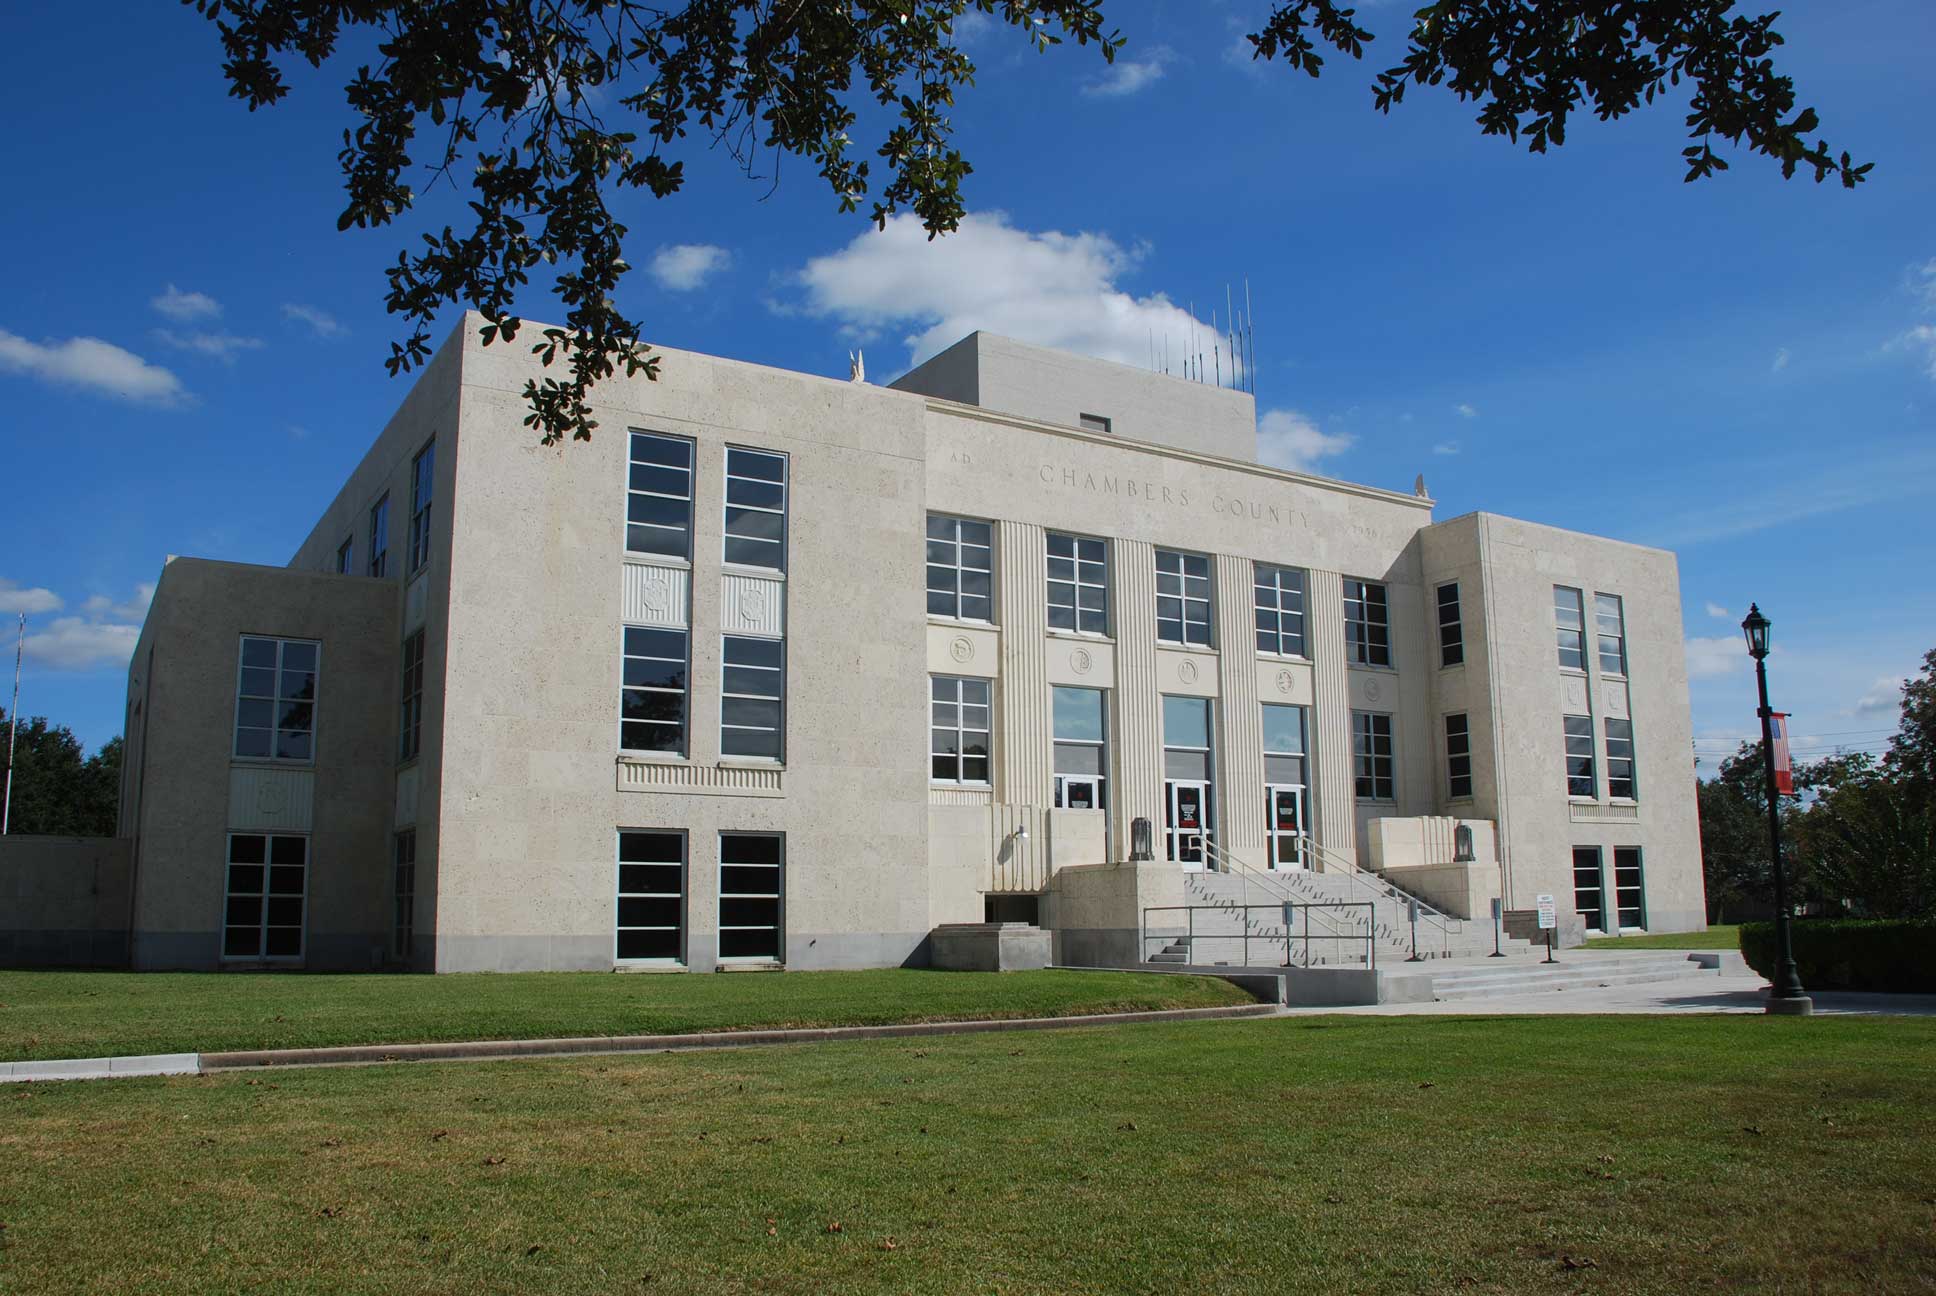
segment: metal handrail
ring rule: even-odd
[[[1421,921],[1438,926],[1448,935],[1463,931],[1464,920],[1449,914],[1376,872],[1364,869],[1354,860],[1319,844],[1306,835],[1301,841],[1326,865],[1325,872],[1336,872],[1349,878],[1353,885],[1365,887],[1401,904],[1417,903]]]
[[[1276,905],[1202,905],[1148,906],[1142,910],[1141,960],[1150,962],[1152,941],[1185,944],[1191,964],[1196,962],[1196,942],[1200,939],[1216,941],[1241,940],[1242,966],[1256,966],[1249,957],[1252,939],[1283,945],[1283,962],[1278,966],[1293,967],[1293,946],[1302,946],[1304,968],[1311,965],[1311,942],[1320,940],[1365,942],[1365,968],[1376,971],[1376,905],[1372,902],[1287,902]],[[1353,910],[1366,909],[1362,932],[1313,932],[1310,928],[1311,910]],[[1237,911],[1243,927],[1242,933],[1197,933],[1195,915],[1199,910],[1212,910],[1226,915]],[[1185,915],[1185,930],[1181,935],[1151,934],[1151,914],[1180,912]],[[1274,930],[1265,922],[1263,931],[1256,931],[1250,912],[1262,909],[1282,920],[1281,930]],[[1301,910],[1304,918],[1302,933],[1297,932],[1294,914]],[[1321,916],[1328,922],[1332,916],[1327,912]]]

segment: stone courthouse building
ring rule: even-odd
[[[1701,927],[1703,903],[1677,570],[1672,554],[1477,512],[1435,523],[1432,500],[1261,465],[1250,395],[976,333],[884,388],[670,350],[658,381],[614,379],[598,387],[594,440],[545,449],[522,424],[524,383],[540,371],[523,346],[482,346],[472,319],[446,342],[285,569],[181,558],[168,561],[130,667],[121,835],[129,843],[134,967],[473,970],[876,966],[926,962],[936,927],[997,919],[1041,926],[1064,962],[1129,965],[1149,956],[1153,908],[1186,904],[1207,876],[1312,897],[1311,885],[1399,887],[1490,933],[1490,901],[1518,911],[1555,895],[1565,931]]]

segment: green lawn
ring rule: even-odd
[[[1243,992],[1216,978],[1067,970],[990,974],[893,969],[851,972],[708,975],[634,975],[583,973],[451,976],[0,972],[0,1061],[158,1053],[493,1039],[547,1038],[1027,1017],[1220,1006],[1253,1002]]]
[[[1587,948],[1693,950],[1739,950],[1739,925],[1718,925],[1701,932],[1647,933],[1631,936],[1590,938],[1585,943]]]
[[[1502,1019],[1317,1017],[640,1056],[323,1069],[0,1088],[0,1290],[26,1292],[553,1293],[1350,1293],[1928,1292],[1935,1281],[1936,1020],[1748,1017]]]

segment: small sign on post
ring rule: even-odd
[[[1557,910],[1554,896],[1550,894],[1541,894],[1536,897],[1538,927],[1546,933],[1547,954],[1543,962],[1550,963],[1556,962],[1553,956],[1554,934],[1557,927]]]
[[[1495,949],[1489,957],[1497,958],[1504,956],[1500,947],[1503,912],[1503,902],[1501,898],[1495,897],[1490,900],[1490,912],[1495,938]]]

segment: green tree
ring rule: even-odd
[[[83,747],[67,727],[50,725],[44,716],[21,720],[16,740],[8,830],[17,835],[113,836],[116,832],[122,740],[117,736],[92,757],[85,756]],[[4,709],[0,709],[0,765],[4,765],[7,718]]]
[[[562,357],[570,376],[527,382],[528,423],[547,441],[591,436],[590,388],[618,371],[657,377],[640,325],[615,307],[627,231],[607,202],[617,191],[642,190],[662,199],[682,188],[687,147],[719,147],[748,172],[793,156],[815,168],[842,212],[869,200],[874,222],[906,208],[935,236],[955,229],[965,209],[960,185],[973,168],[954,145],[951,111],[976,69],[958,43],[957,23],[973,11],[1040,52],[1068,37],[1112,60],[1125,38],[1104,28],[1102,0],[851,0],[830,4],[695,0],[659,5],[626,0],[185,0],[218,28],[231,93],[255,110],[282,100],[296,64],[319,68],[348,35],[375,40],[378,60],[360,67],[344,91],[357,120],[340,153],[347,197],[338,228],[390,225],[415,204],[415,184],[468,176],[474,224],[427,235],[390,268],[387,308],[412,330],[385,362],[395,374],[429,359],[432,323],[445,306],[472,304],[486,319],[484,342],[513,341],[521,329],[516,300],[534,273],[547,275],[567,315],[531,347],[548,367]],[[1717,138],[1853,188],[1870,169],[1807,139],[1818,127],[1814,109],[1797,109],[1793,81],[1774,70],[1775,15],[1729,17],[1734,0],[1437,0],[1412,16],[1404,59],[1376,76],[1374,104],[1389,112],[1412,86],[1442,86],[1479,107],[1479,128],[1542,151],[1562,144],[1574,110],[1612,120],[1686,87],[1689,180],[1727,167],[1711,146]],[[1257,57],[1317,76],[1324,63],[1319,44],[1358,59],[1374,35],[1334,0],[1280,0],[1250,38]],[[871,151],[880,176],[853,137],[879,126]]]
[[[1743,906],[1762,907],[1773,903],[1773,877],[1770,859],[1765,772],[1760,742],[1742,743],[1736,752],[1723,761],[1715,778],[1697,782],[1697,805],[1701,830],[1703,875],[1711,921],[1725,922]],[[1791,898],[1798,900],[1805,894],[1802,882],[1806,871],[1795,848],[1794,827],[1800,809],[1786,801],[1782,808],[1785,862]]]
[[[1815,891],[1822,897],[1869,917],[1913,918],[1936,915],[1936,819],[1930,801],[1911,783],[1865,752],[1827,758],[1798,771],[1811,800],[1795,826],[1796,854],[1807,859]]]

